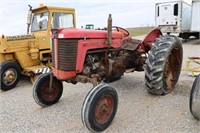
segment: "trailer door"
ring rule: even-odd
[[[157,24],[160,25],[177,25],[178,13],[178,3],[164,3],[166,4],[162,4],[158,5],[157,9],[159,13],[157,15]]]

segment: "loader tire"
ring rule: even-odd
[[[190,111],[194,118],[198,120],[200,120],[200,75],[198,75],[195,79],[193,83],[190,95],[190,99],[189,104]]]
[[[58,101],[62,95],[63,91],[63,86],[62,81],[59,80],[55,77],[53,77],[52,82],[52,87],[50,90],[50,73],[46,73],[39,76],[36,80],[33,86],[33,97],[36,103],[41,106],[44,107],[52,105],[58,102]]]
[[[12,89],[16,86],[19,81],[21,74],[21,70],[19,66],[16,62],[7,61],[7,62],[2,63],[0,66],[0,76],[1,74],[0,80],[1,78],[0,85],[0,89],[4,91],[6,91]]]
[[[156,40],[152,46],[148,54],[148,57],[146,61],[145,78],[145,84],[146,88],[150,93],[158,95],[164,95],[169,93],[174,90],[173,89],[179,78],[182,64],[183,54],[182,44],[178,37],[170,35],[164,35],[157,39]]]

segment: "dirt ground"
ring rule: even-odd
[[[145,88],[144,83],[144,72],[136,72],[129,74],[125,74],[119,81],[109,84],[116,89],[119,99],[118,111],[114,120],[107,130],[103,131],[110,133],[118,132],[131,133],[162,133],[195,133],[200,132],[200,123],[193,118],[189,111],[189,97],[192,84],[195,78],[188,76],[187,72],[182,71],[178,82],[173,92],[165,96],[155,96],[148,93]],[[92,87],[92,85],[79,83],[75,85],[64,83],[64,91],[60,100],[57,104],[43,108],[36,104],[32,95],[32,85],[28,78],[22,77],[17,87],[9,91],[4,92],[0,91],[0,133],[10,133],[14,132],[21,133],[60,133],[89,132],[86,127],[83,126],[81,119],[81,112],[83,101],[87,93]],[[185,61],[188,56],[200,56],[200,40],[189,39],[187,43],[183,43],[184,53],[183,69],[185,66]]]

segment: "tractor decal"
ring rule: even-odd
[[[11,41],[20,40],[31,39],[35,39],[35,36],[30,34],[31,35],[21,35],[13,36],[9,36],[5,37],[7,38],[7,41]]]

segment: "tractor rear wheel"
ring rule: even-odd
[[[179,78],[182,64],[183,54],[182,44],[180,40],[176,36],[168,35],[164,35],[157,39],[156,40],[153,45],[148,54],[148,57],[146,61],[145,78],[145,85],[148,91],[153,94],[160,95],[164,95],[169,93],[174,90],[173,89]]]
[[[106,129],[111,123],[114,118],[117,111],[118,101],[118,97],[117,93],[114,88],[106,84],[99,84],[99,85],[93,88],[87,95],[84,101],[81,114],[82,114],[81,116],[83,124],[91,131],[94,132],[100,132]]]
[[[195,119],[200,120],[200,75],[198,75],[195,79],[193,83],[190,96],[190,100],[189,105],[191,114],[192,114]]]
[[[36,103],[41,106],[43,107],[48,106],[54,104],[59,100],[62,95],[63,90],[63,86],[62,81],[58,80],[57,78],[53,76],[52,79],[52,84],[50,89],[50,73],[45,73],[47,74],[42,74],[42,75],[38,77],[33,86],[33,97]]]
[[[7,61],[7,62],[2,63],[0,66],[0,80],[1,78],[0,85],[0,89],[4,91],[10,90],[11,89],[15,87],[19,81],[21,74],[21,70],[19,66],[16,62]]]

